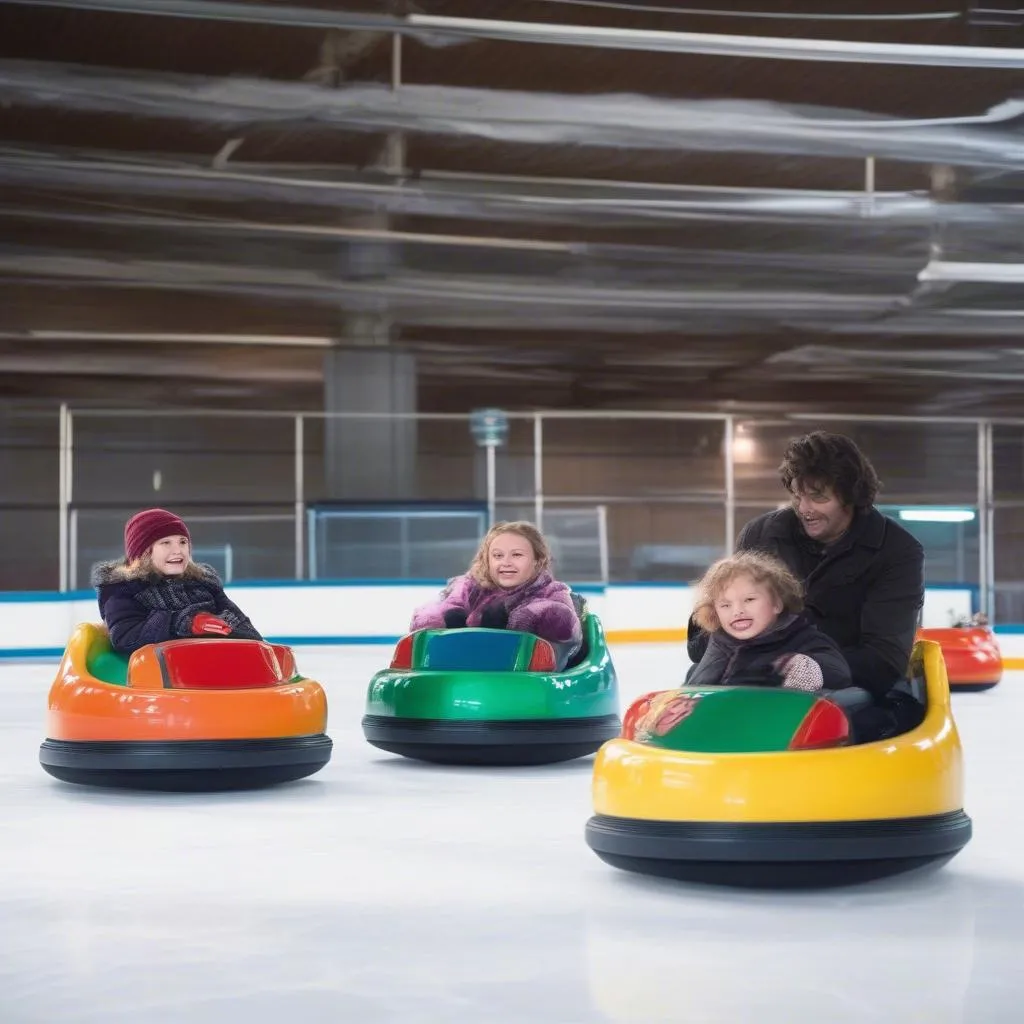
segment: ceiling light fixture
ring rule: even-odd
[[[908,509],[899,509],[899,518],[904,521],[911,522],[954,523],[972,522],[976,517],[975,511],[970,509],[916,508]]]

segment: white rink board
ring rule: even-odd
[[[413,609],[438,595],[441,581],[412,585],[405,583],[296,583],[237,584],[227,588],[230,597],[243,608],[259,631],[268,638],[294,644],[392,643],[407,630]],[[693,589],[684,585],[640,584],[578,586],[602,621],[613,642],[681,642],[692,606]],[[92,591],[79,591],[67,595],[42,592],[0,593],[0,657],[45,656],[61,652],[77,622],[99,620],[98,607]],[[972,592],[968,588],[927,590],[923,624],[941,627],[950,624],[950,614],[970,613]]]

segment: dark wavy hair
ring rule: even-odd
[[[872,464],[849,437],[823,431],[816,431],[792,440],[785,450],[779,473],[782,484],[791,494],[793,485],[819,484],[830,487],[844,504],[862,510],[873,505],[881,485]]]

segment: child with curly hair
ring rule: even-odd
[[[851,685],[850,670],[838,646],[803,615],[802,585],[781,561],[763,553],[746,551],[717,561],[698,583],[694,619],[711,637],[705,653],[688,675],[687,686],[724,685],[782,686],[810,691],[840,689]]]

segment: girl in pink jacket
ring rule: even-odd
[[[498,522],[485,536],[467,572],[450,580],[436,600],[417,609],[412,617],[411,630],[478,626],[527,632],[554,643],[578,648],[582,641],[582,628],[568,586],[553,579],[549,571],[550,551],[541,532],[531,522]]]

